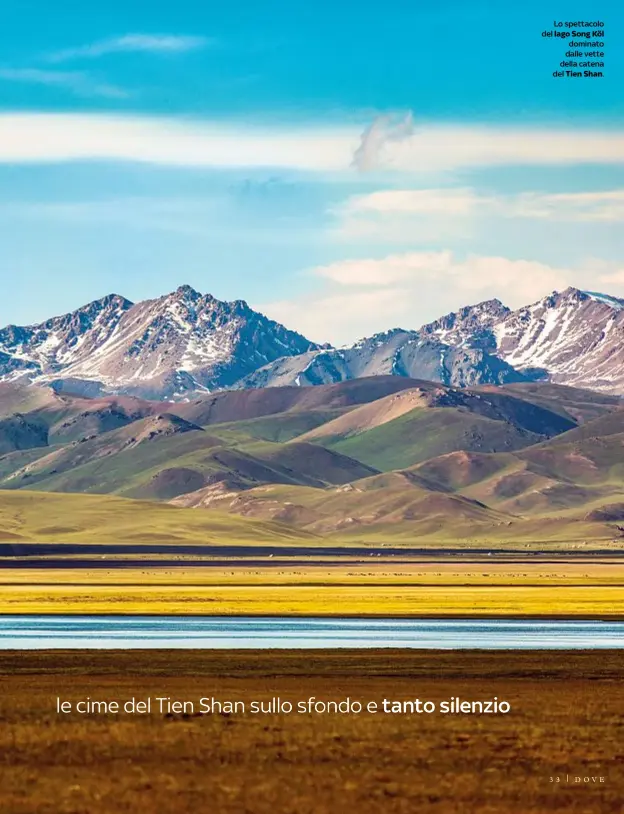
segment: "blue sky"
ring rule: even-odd
[[[604,79],[553,79],[567,46],[540,36],[555,20],[588,19],[588,4],[528,2],[521,9],[498,2],[390,0],[383,4],[350,0],[314,3],[110,2],[85,9],[83,3],[10,0],[3,7],[0,35],[0,274],[11,295],[0,302],[0,324],[38,321],[115,290],[134,300],[161,295],[185,282],[224,299],[242,298],[314,339],[344,342],[392,326],[414,327],[460,305],[497,295],[514,307],[570,284],[624,296],[624,55],[624,11],[616,0],[591,5],[591,18],[605,21]]]

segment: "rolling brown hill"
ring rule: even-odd
[[[173,404],[116,396],[91,399],[34,387],[0,385],[0,489],[119,495],[278,521],[318,534],[367,534],[366,528],[388,536],[448,535],[469,539],[523,529],[539,535],[539,522],[550,532],[581,536],[593,523],[617,533],[617,518],[624,503],[624,410],[616,397],[548,384],[517,384],[500,387],[459,388],[389,375],[308,388],[285,387],[225,392]]]
[[[172,407],[178,415],[199,424],[206,425],[252,419],[285,412],[344,409],[368,403],[393,393],[408,389],[418,384],[417,380],[401,379],[391,376],[380,376],[309,388],[289,387],[226,391],[199,398],[187,403],[179,403]]]

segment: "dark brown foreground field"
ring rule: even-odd
[[[424,652],[392,651],[296,652],[168,651],[84,652],[0,653],[0,811],[12,814],[196,813],[233,814],[392,813],[531,814],[535,812],[621,813],[624,793],[624,651],[584,652]],[[197,702],[201,698],[298,701],[312,696],[326,700],[430,699],[439,702],[455,695],[467,700],[507,699],[513,708],[507,715],[393,714],[326,715],[290,714],[126,715],[95,717],[56,714],[56,696],[66,699],[121,700],[163,696]]]

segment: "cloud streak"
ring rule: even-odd
[[[204,120],[172,119],[136,115],[17,113],[0,113],[0,162],[20,163],[95,160],[140,162],[173,166],[278,167],[310,171],[356,173],[353,166],[362,132],[351,124],[324,127],[314,124],[260,126]],[[624,163],[624,139],[620,133],[591,131],[511,130],[431,125],[411,135],[383,142],[379,168],[388,173],[435,172],[504,165],[551,165],[587,163],[602,164]]]
[[[296,324],[303,333],[318,341],[328,341],[339,344],[352,342],[362,336],[396,327],[412,329],[468,303],[498,297],[503,291],[507,304],[516,307],[538,299],[553,290],[565,288],[575,276],[574,271],[531,260],[472,254],[461,258],[450,250],[401,253],[379,258],[348,259],[312,269],[307,274],[325,283],[318,291],[300,299],[278,301],[261,305],[261,309],[271,317],[287,324]]]
[[[422,123],[417,126],[409,113],[404,119],[397,121],[389,116],[379,117],[363,132],[353,160],[354,167],[363,172],[376,171],[430,172],[489,166],[516,165],[562,165],[580,163],[598,164],[605,163],[624,163],[624,139],[621,132],[576,129],[572,132],[554,129]]]
[[[398,253],[379,258],[352,258],[313,268],[306,275],[322,282],[321,286],[304,297],[261,304],[261,310],[275,320],[292,324],[313,340],[348,344],[363,336],[394,327],[415,329],[436,318],[468,304],[501,296],[509,307],[515,308],[540,299],[554,290],[562,290],[571,285],[587,289],[596,289],[596,280],[617,288],[624,287],[624,270],[617,265],[588,259],[576,267],[555,266],[536,260],[474,253],[461,256],[451,250]]]
[[[376,117],[371,124],[367,127],[362,135],[360,144],[354,154],[353,165],[357,170],[366,171],[378,169],[385,149],[395,143],[400,143],[414,135],[414,122],[412,114],[408,113],[404,118],[397,121],[394,117],[388,115]]]
[[[347,130],[314,128],[267,128],[201,121],[189,121],[150,117],[101,115],[57,114],[0,114],[0,163],[41,163],[94,160],[105,161],[128,161],[182,167],[278,167],[291,169],[329,171],[345,169],[358,138]]]
[[[388,189],[351,197],[330,212],[337,221],[332,235],[339,240],[352,240],[364,238],[370,241],[410,243],[418,234],[469,234],[479,219],[490,222],[494,219],[538,220],[565,223],[615,223],[624,221],[624,189],[565,193],[526,192],[517,194],[484,194],[470,188],[427,188],[423,189]]]
[[[431,281],[460,290],[471,292],[488,291],[494,288],[505,291],[510,296],[519,301],[529,300],[560,286],[565,287],[569,270],[555,268],[542,262],[520,259],[514,260],[499,256],[486,256],[471,254],[460,260],[451,250],[412,252],[390,255],[380,259],[353,259],[341,261],[314,269],[312,274],[342,286],[357,287],[384,287],[400,284],[416,288],[423,282]]]
[[[112,38],[106,39],[82,46],[65,49],[49,56],[48,61],[57,63],[80,59],[96,59],[110,54],[129,53],[140,53],[170,55],[183,53],[203,48],[214,42],[206,37],[195,36],[158,35],[138,33]]]
[[[64,71],[29,68],[2,68],[0,72],[0,80],[10,82],[26,83],[59,88],[67,90],[77,96],[86,97],[100,97],[112,99],[123,99],[128,98],[129,94],[125,89],[109,83],[100,81],[87,72],[79,71]]]

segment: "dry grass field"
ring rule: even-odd
[[[469,652],[457,653],[386,651],[350,652],[115,652],[0,653],[0,810],[14,814],[184,814],[210,812],[225,814],[325,814],[355,809],[361,814],[541,814],[619,814],[624,794],[624,652]],[[506,699],[512,706],[507,715],[378,714],[338,715],[277,714],[89,716],[56,714],[56,696],[75,701],[88,698],[106,700],[168,696],[175,699],[298,700],[314,696],[325,700],[446,699],[458,695],[465,699]]]
[[[606,558],[575,561],[554,558],[542,563],[518,559],[502,563],[476,557],[472,562],[433,560],[412,563],[388,562],[349,562],[330,565],[319,560],[300,565],[284,562],[252,568],[239,560],[226,567],[206,567],[114,568],[87,569],[5,569],[0,579],[0,613],[36,614],[45,613],[232,615],[329,615],[446,616],[548,616],[624,618],[624,562]]]

